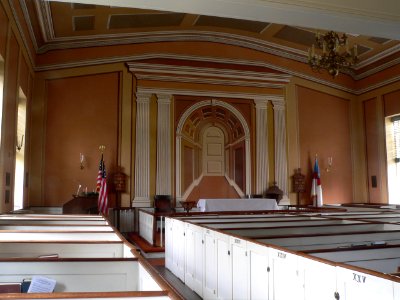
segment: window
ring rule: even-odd
[[[22,209],[23,207],[24,186],[25,152],[25,145],[26,123],[26,110],[27,102],[26,97],[21,89],[19,89],[18,107],[17,126],[17,133],[16,137],[17,141],[16,146],[15,168],[14,195],[14,210]]]
[[[388,187],[389,200],[389,204],[400,204],[400,139],[400,115],[399,115],[386,118],[386,138],[387,160]]]
[[[1,144],[1,137],[2,121],[3,103],[3,92],[4,74],[4,61],[1,55],[0,56],[0,146]]]
[[[393,130],[393,137],[394,157],[394,161],[399,164],[400,160],[400,116],[396,116],[391,118]]]

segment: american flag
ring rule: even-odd
[[[105,164],[103,159],[103,155],[102,155],[99,166],[99,170],[97,178],[96,189],[99,195],[98,196],[98,210],[105,215],[107,215],[108,205],[107,184],[106,179],[106,175]]]

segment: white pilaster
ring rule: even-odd
[[[149,207],[151,203],[150,198],[150,125],[150,102],[151,94],[149,93],[138,92],[136,95],[136,132],[135,155],[135,196],[132,205],[135,207]]]
[[[157,94],[158,102],[157,136],[157,164],[156,187],[156,195],[171,195],[171,126],[171,118],[170,113],[171,99],[171,95],[165,94]]]
[[[264,193],[268,187],[269,176],[268,147],[268,136],[267,113],[267,108],[268,100],[262,97],[254,99],[256,111],[256,184],[255,193],[258,194],[264,194]]]
[[[288,197],[288,183],[287,156],[286,133],[286,118],[285,103],[283,97],[279,97],[279,99],[272,99],[274,114],[274,124],[275,146],[275,178],[278,186],[283,192],[283,197],[284,199]]]

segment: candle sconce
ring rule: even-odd
[[[327,158],[327,163],[328,163],[326,168],[325,169],[326,172],[330,172],[332,170],[333,158],[332,156],[331,156]]]
[[[85,167],[85,157],[81,152],[80,154],[80,168],[82,171]]]
[[[17,135],[17,140],[16,147],[19,152],[21,149],[22,149],[24,141],[24,134],[23,136],[22,134],[21,139],[20,141]]]

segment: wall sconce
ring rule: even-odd
[[[18,139],[18,135],[17,138],[17,140],[16,147],[19,152],[21,149],[22,149],[24,140],[24,135],[22,135],[21,138],[21,140]]]
[[[332,156],[327,158],[328,165],[326,169],[325,170],[326,172],[330,172],[332,168],[333,158]]]
[[[84,165],[85,161],[85,157],[81,152],[80,154],[80,169],[83,170],[85,166]]]

